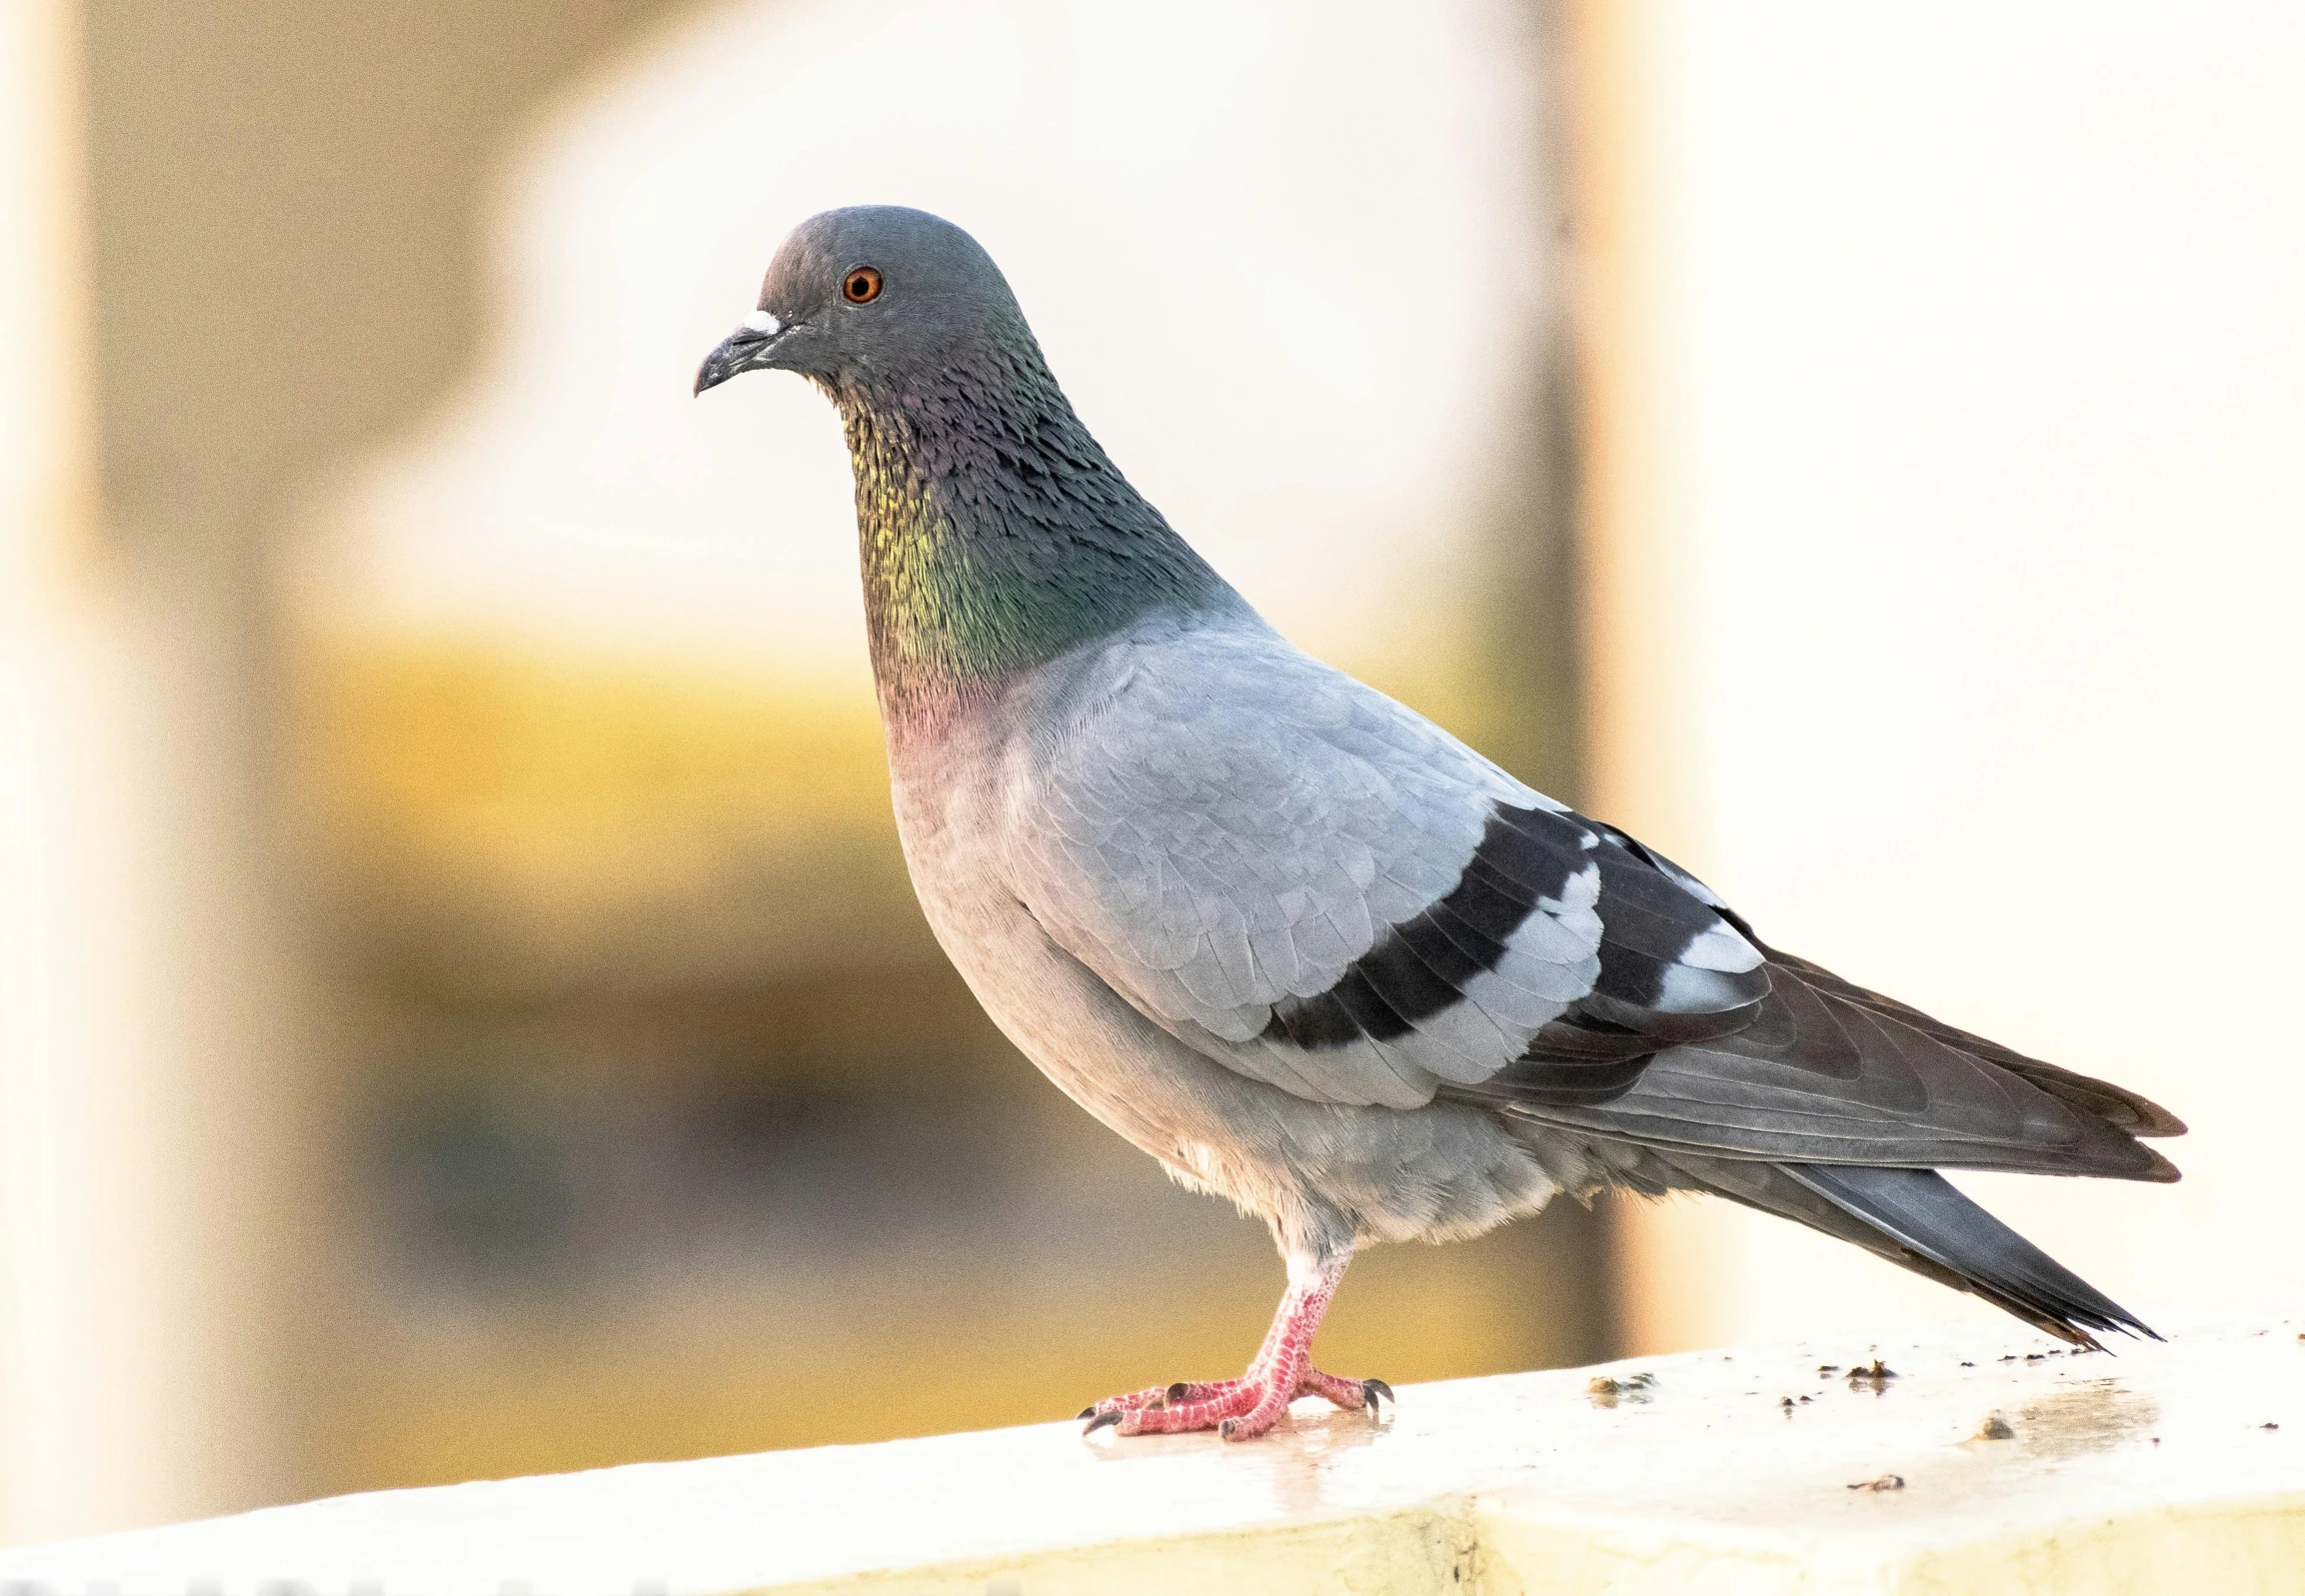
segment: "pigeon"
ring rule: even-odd
[[[852,463],[869,638],[903,847],[926,919],[992,1019],[1063,1091],[1189,1188],[1222,1196],[1269,1225],[1287,1284],[1263,1344],[1242,1377],[1157,1385],[1094,1402],[1080,1417],[1125,1435],[1213,1429],[1229,1441],[1266,1433],[1300,1395],[1375,1417],[1390,1387],[1314,1368],[1311,1338],[1358,1247],[1471,1237],[1564,1195],[1705,1193],[1804,1224],[1993,1304],[2078,1348],[2149,1327],[1972,1202],[1937,1171],[1950,1168],[2172,1181],[2179,1171],[2140,1139],[2183,1133],[2177,1118],[2134,1092],[2016,1052],[1775,948],[1698,877],[1624,831],[1538,793],[1423,717],[1290,645],[1132,487],[1073,410],[994,259],[963,229],[918,209],[868,205],[813,216],[779,247],[753,313],[703,361],[696,393],[760,369],[799,373],[838,409]]]

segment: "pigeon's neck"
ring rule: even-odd
[[[1079,420],[1027,335],[1021,341],[973,350],[929,380],[827,384],[842,415],[854,470],[863,573],[873,657],[883,705],[892,726],[939,718],[955,704],[986,698],[1006,680],[1117,630],[1151,611],[1239,604],[1229,589],[1125,480]]]

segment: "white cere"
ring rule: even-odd
[[[774,335],[781,330],[782,324],[775,315],[765,310],[756,310],[745,317],[741,325],[746,330],[765,335]]]

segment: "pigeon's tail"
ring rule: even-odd
[[[1934,1170],[1830,1165],[1786,1165],[1785,1172],[1802,1185],[1900,1245],[1959,1276],[1966,1288],[2056,1336],[2078,1345],[2096,1347],[2091,1331],[2124,1331],[2160,1339],[2148,1326],[1970,1199]]]
[[[2101,1349],[2092,1332],[2116,1330],[2161,1339],[2147,1325],[1975,1203],[1934,1170],[1918,1168],[1743,1162],[1724,1159],[1676,1157],[1670,1160],[1691,1183],[1736,1201],[1809,1225],[1957,1289],[1973,1293],[2076,1347]]]

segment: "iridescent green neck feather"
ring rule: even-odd
[[[863,574],[874,663],[886,714],[894,724],[995,692],[1002,682],[1155,611],[1228,607],[1242,602],[1127,482],[1077,418],[1030,336],[1021,330],[959,352],[931,378],[912,371],[900,382],[875,383],[869,375],[824,383],[841,412],[854,467]]]

